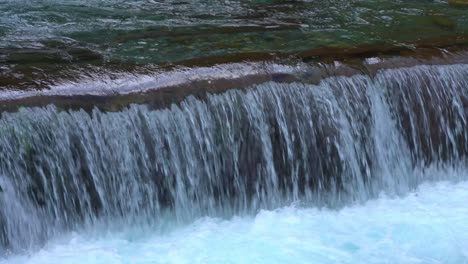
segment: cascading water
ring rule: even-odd
[[[323,206],[335,208],[376,197],[382,192],[391,195],[405,194],[417,187],[420,183],[433,180],[465,180],[464,173],[430,174],[425,171],[435,168],[465,168],[468,149],[468,127],[465,108],[468,103],[468,65],[449,65],[445,66],[420,66],[379,71],[375,76],[330,77],[315,85],[299,83],[266,83],[243,90],[233,90],[201,100],[190,97],[169,109],[155,109],[142,105],[133,105],[119,112],[83,111],[64,111],[54,107],[22,109],[15,113],[3,113],[0,124],[0,255],[30,249],[42,245],[49,239],[69,231],[98,226],[102,229],[135,225],[164,227],[172,223],[185,223],[203,216],[224,217],[251,214],[261,209],[272,209],[297,202],[306,207]]]

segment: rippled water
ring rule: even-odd
[[[90,233],[74,233],[52,242],[39,252],[0,261],[0,263],[78,263],[252,263],[448,263],[459,264],[468,263],[468,210],[466,203],[468,196],[468,181],[456,184],[444,182],[436,184],[426,184],[406,197],[395,199],[384,197],[368,202],[364,205],[354,205],[338,211],[313,209],[303,209],[292,206],[272,211],[262,211],[254,217],[238,217],[228,220],[213,218],[202,218],[194,223],[165,234],[151,233],[142,234],[135,230],[130,229],[99,237]]]
[[[58,1],[54,0],[36,1],[15,0],[11,1],[1,0],[0,5],[0,48],[38,49],[49,50],[60,49],[65,57],[69,47],[90,49],[104,55],[108,59],[115,59],[139,62],[157,62],[178,61],[192,58],[244,52],[295,51],[326,46],[345,47],[350,45],[407,42],[423,39],[466,33],[468,28],[468,21],[465,9],[452,7],[444,1],[393,1],[389,0],[377,1],[360,0],[356,1],[277,1],[273,0],[247,1],[198,0],[194,1],[131,1],[109,0],[104,1],[90,0]]]
[[[219,61],[259,61],[284,56],[295,56],[300,52],[323,48],[334,48],[341,50],[356,46],[368,45],[379,46],[385,45],[410,46],[417,42],[423,42],[430,46],[434,43],[444,46],[454,44],[456,37],[466,38],[468,31],[467,8],[451,6],[444,0],[419,1],[415,0],[407,1],[383,0],[379,1],[358,0],[352,1],[345,0],[331,1],[294,0],[288,1],[266,0],[249,1],[233,0],[158,1],[152,0],[123,1],[119,0],[77,0],[69,1],[47,0],[39,1],[17,0],[0,0],[0,89],[45,89],[55,80],[63,79],[72,80],[75,76],[91,75],[95,66],[101,71],[111,68],[124,72],[133,72],[135,67],[153,65],[164,67],[175,65],[199,65],[205,63],[211,66]]]

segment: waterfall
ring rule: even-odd
[[[349,204],[363,202],[384,192],[389,195],[405,194],[423,181],[444,180],[457,181],[455,174],[436,174],[424,173],[432,168],[464,168],[468,149],[466,109],[468,102],[468,65],[441,65],[382,70],[373,76],[330,77],[317,84],[268,82],[241,90],[231,90],[221,94],[211,95],[202,100],[191,97],[166,109],[154,109],[145,105],[132,105],[118,112],[105,112],[95,109],[91,112],[58,109],[52,105],[44,108],[25,108],[13,113],[3,113],[0,122],[0,255],[10,251],[21,251],[39,246],[52,237],[64,232],[99,225],[104,229],[116,225],[163,225],[168,222],[179,223],[207,215],[224,217],[254,213],[260,209],[269,209],[296,202],[304,206],[324,206],[335,208]]]

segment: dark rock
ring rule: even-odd
[[[71,48],[67,50],[67,53],[71,56],[73,61],[84,62],[96,61],[100,61],[104,58],[103,57],[102,55],[96,52],[89,49],[83,48]]]
[[[271,77],[273,82],[281,82],[288,83],[293,82],[297,80],[295,76],[291,74],[283,73],[273,73]]]
[[[69,58],[66,55],[59,51],[51,50],[38,50],[32,49],[30,50],[25,50],[13,51],[8,54],[6,58],[6,63],[15,64],[43,63],[47,62],[48,63],[61,63],[68,62]]]

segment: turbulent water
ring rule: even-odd
[[[390,199],[386,197],[371,201],[362,206],[350,206],[339,211],[311,209],[300,209],[293,206],[271,211],[262,211],[253,217],[236,217],[230,220],[215,218],[203,218],[191,224],[164,235],[152,233],[146,233],[130,228],[99,236],[92,233],[74,233],[57,239],[38,252],[28,256],[15,256],[0,263],[36,264],[85,263],[280,263],[403,263],[434,263],[459,264],[468,263],[468,210],[465,203],[468,198],[468,182],[454,184],[446,183],[426,184],[402,199]],[[441,173],[466,173],[466,171],[444,171]]]
[[[51,239],[56,239],[70,232],[88,232],[94,230],[102,235],[135,226],[142,232],[162,233],[164,240],[177,238],[163,235],[176,227],[188,224],[204,216],[226,219],[241,215],[242,219],[214,224],[227,233],[231,225],[251,226],[251,217],[263,209],[271,210],[294,203],[301,208],[324,207],[333,211],[318,211],[314,209],[284,210],[258,214],[258,220],[271,213],[279,218],[298,218],[310,238],[315,231],[306,229],[316,221],[348,213],[365,221],[365,213],[373,205],[340,210],[343,206],[362,203],[383,193],[391,197],[408,194],[422,183],[444,180],[463,181],[467,179],[465,170],[468,147],[466,112],[468,89],[468,65],[449,65],[444,66],[422,66],[381,71],[374,76],[330,77],[316,85],[301,83],[266,83],[242,90],[234,90],[202,99],[191,97],[167,109],[153,109],[144,105],[133,105],[119,112],[83,111],[64,111],[51,106],[44,108],[26,108],[14,113],[3,113],[0,122],[0,254],[22,253],[40,248]],[[395,202],[384,200],[390,207],[388,212],[410,207],[419,201],[408,198]],[[464,251],[443,256],[460,259]],[[434,189],[436,197],[444,189]],[[339,219],[338,224],[350,219]],[[208,220],[199,225],[210,225]],[[350,250],[358,246],[350,244]],[[455,188],[465,188],[463,184]]]

